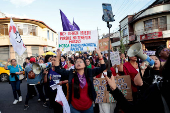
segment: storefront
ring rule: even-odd
[[[140,40],[144,46],[145,50],[152,51],[156,51],[157,47],[160,47],[158,46],[162,45],[166,46],[167,40],[163,38],[163,33],[161,32],[155,32],[151,33],[142,35],[140,35]]]

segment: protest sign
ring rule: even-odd
[[[117,50],[116,52],[112,52],[110,55],[110,57],[112,65],[113,67],[116,63],[116,65],[120,65],[120,59],[119,52]]]
[[[115,102],[114,97],[107,91],[107,87],[105,78],[96,78],[93,82],[95,90],[97,95],[95,103],[106,103]],[[117,88],[119,88],[119,90],[123,93],[125,97],[128,101],[132,101],[132,93],[131,84],[131,80],[129,75],[124,75],[126,76],[120,76],[116,78],[115,79],[116,85],[117,83]]]
[[[150,56],[151,55],[155,55],[155,52],[157,51],[147,51],[143,52],[147,54],[146,55]]]
[[[109,38],[103,38],[105,39],[100,39],[99,42],[99,48],[101,51],[105,51],[108,50],[108,44]],[[110,43],[110,50],[111,48],[111,41]]]
[[[59,48],[60,50],[65,51],[84,51],[95,50],[93,49],[97,48],[98,42],[98,38],[97,31],[95,30],[93,31],[67,31],[59,32],[58,42]]]

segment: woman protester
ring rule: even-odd
[[[99,107],[100,113],[114,113],[114,111],[116,107],[116,102],[112,102],[114,103],[99,103]],[[101,73],[101,78],[105,78],[103,77],[107,76],[108,64],[108,60],[105,60],[106,69]],[[114,76],[116,75],[111,74]]]
[[[65,65],[66,70],[74,69],[74,62],[71,58],[68,58],[67,62],[66,60],[66,67]]]
[[[164,46],[162,45],[158,47],[155,54],[156,54],[157,58],[158,56],[161,62],[162,67],[163,66],[168,58],[170,53],[170,50]]]
[[[88,69],[89,68],[94,69],[95,67],[95,66],[91,64],[90,59],[86,58],[88,59],[85,59],[85,61]]]
[[[57,80],[58,82],[61,81],[63,82],[60,82],[60,86],[62,83],[64,87],[63,86],[62,88],[65,95],[66,95],[66,91],[68,90],[63,89],[64,88],[65,88],[65,85],[64,83],[69,82],[67,81],[63,81],[63,78],[65,76],[62,76],[59,74],[55,72],[55,63],[56,59],[54,56],[52,59],[52,68],[51,68],[48,70],[44,70],[44,74],[45,74],[44,78],[44,82],[48,84],[48,89],[47,91],[49,92],[49,96],[50,106],[51,107],[54,109],[54,113],[63,113],[63,110],[62,105],[61,105],[55,101],[55,98],[57,93],[57,89],[55,90],[53,90],[50,86],[55,84]],[[61,69],[61,64],[60,67]]]
[[[134,82],[134,77],[138,74],[139,70],[137,61],[137,57],[129,57],[129,60],[131,61],[124,63],[123,68],[124,75],[130,75],[131,80],[132,92],[133,97],[133,101],[136,102],[139,96],[138,97],[137,87]]]
[[[59,61],[61,52],[59,50],[57,56],[58,56],[56,60],[55,67],[56,65],[55,69],[56,73],[62,74],[60,75],[62,76],[66,76],[69,82],[69,101],[71,112],[72,113],[93,113],[93,100],[94,102],[96,98],[96,94],[93,83],[93,77],[101,73],[105,70],[105,66],[104,61],[100,52],[100,50],[96,50],[96,51],[99,56],[100,61],[101,63],[101,67],[99,68],[90,69],[86,67],[86,64],[84,60],[80,58],[77,59],[75,63],[75,70],[65,71],[67,70],[61,70],[59,66]]]
[[[68,68],[66,66],[66,58],[63,54],[63,56],[61,56],[61,60],[62,68],[66,68],[64,69]]]
[[[143,98],[136,103],[135,104],[128,101],[126,99],[122,93],[116,86],[115,80],[113,76],[112,75],[110,80],[106,75],[105,77],[108,82],[109,85],[111,89],[110,93],[112,94],[114,98],[120,106],[121,109],[126,113],[169,113],[170,111],[170,99],[169,97],[170,93],[169,89],[170,85],[170,68],[169,70],[170,64],[170,56],[169,56],[166,62],[161,70],[160,76],[161,74],[163,78],[161,82],[156,83],[152,84],[145,92],[144,91]]]
[[[18,100],[20,103],[22,100],[21,92],[20,87],[21,80],[20,82],[19,77],[20,76],[18,75],[23,74],[23,72],[22,68],[18,63],[17,65],[16,59],[12,59],[10,62],[10,59],[9,58],[5,66],[3,67],[7,70],[10,70],[10,73],[9,80],[12,87],[14,99],[15,99],[13,103],[13,104],[17,104]],[[11,61],[11,65],[8,66],[9,61],[10,63]],[[17,96],[18,93],[18,98]],[[18,99],[19,96],[19,101]]]
[[[47,82],[46,84],[45,82],[43,85],[45,93],[46,101],[49,101],[49,94],[47,90],[48,86]],[[52,60],[53,56],[51,55],[47,55],[46,54],[44,63],[50,64],[51,65]]]
[[[161,63],[158,57],[154,55],[150,56],[150,58],[154,60],[155,64],[154,62],[154,67],[152,68],[148,67],[145,62],[142,63],[140,67],[141,67],[142,79],[141,78],[140,73],[139,73],[135,76],[134,81],[135,85],[140,86],[141,86],[140,89],[141,93],[145,91],[149,86],[155,83],[157,83],[161,81],[162,80],[162,76],[160,75]]]

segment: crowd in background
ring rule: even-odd
[[[23,66],[25,72],[25,76],[27,81],[27,93],[24,108],[25,111],[29,108],[28,101],[35,96],[37,96],[38,101],[43,101],[43,106],[46,107],[53,108],[55,113],[62,113],[63,111],[62,105],[56,102],[55,99],[57,93],[57,89],[53,91],[50,86],[54,84],[57,80],[61,81],[57,84],[62,85],[63,91],[68,100],[70,107],[71,113],[113,113],[124,112],[131,113],[146,112],[163,113],[164,109],[164,105],[161,99],[161,94],[158,90],[158,88],[154,89],[156,86],[150,90],[150,93],[148,93],[148,89],[153,85],[160,82],[167,81],[164,79],[169,79],[169,77],[164,78],[164,74],[168,74],[167,66],[170,65],[168,61],[170,60],[169,55],[169,49],[163,46],[158,47],[155,55],[151,55],[150,58],[154,60],[155,64],[153,68],[148,67],[144,62],[138,63],[137,61],[137,57],[128,57],[126,53],[120,53],[120,65],[116,65],[112,66],[111,61],[108,61],[108,53],[102,54],[100,50],[94,50],[91,56],[87,52],[81,53],[77,56],[74,54],[69,57],[66,55],[60,55],[63,53],[59,50],[57,51],[57,55],[53,55],[39,56],[36,57],[32,56],[25,59]],[[113,103],[104,103],[96,104],[94,103],[96,96],[93,84],[93,80],[97,78],[106,78],[111,88],[110,92],[117,101]],[[18,101],[22,101],[22,94],[20,88],[21,80],[19,80],[19,75],[24,73],[21,66],[17,64],[16,60],[12,59],[7,61],[12,63],[9,67],[7,63],[4,68],[10,70],[11,75],[10,76],[10,84],[11,84],[14,97],[14,101],[13,104],[17,104]],[[115,86],[113,78],[117,76],[125,76],[130,75],[132,87],[132,91],[133,101],[129,103],[122,95],[121,93]],[[47,63],[51,63],[51,68],[47,70],[43,70],[38,76],[42,79],[37,83],[38,77],[34,79],[29,79],[30,72],[34,63],[42,64]],[[108,64],[110,63],[111,67],[110,69],[113,75],[110,80],[107,76]],[[165,89],[162,88],[161,91],[163,96],[165,96],[166,102],[170,105],[169,97],[167,97],[167,94],[164,94]],[[153,109],[152,104],[155,105],[155,109]],[[161,72],[163,66],[164,72]],[[140,71],[141,71],[142,77],[141,79]],[[146,68],[141,68],[142,65]],[[38,93],[36,92],[35,88],[37,89]],[[144,106],[147,108],[140,108]],[[169,86],[168,82],[166,85]]]

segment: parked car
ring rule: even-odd
[[[6,63],[5,61],[0,60],[0,80],[1,82],[5,82],[9,81],[9,79],[10,71],[5,69],[4,68],[4,67]]]

